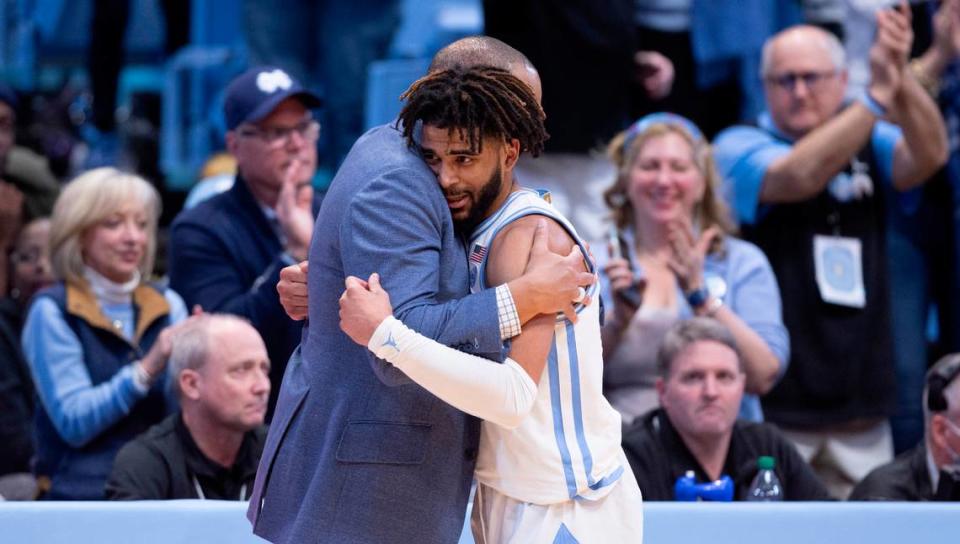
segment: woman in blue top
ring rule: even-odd
[[[763,253],[755,246],[732,236],[734,229],[721,195],[709,145],[693,122],[674,114],[656,113],[644,117],[612,140],[607,151],[619,170],[617,180],[604,196],[612,210],[615,227],[611,232],[609,257],[603,267],[607,302],[612,301],[603,330],[605,361],[605,393],[627,423],[657,405],[655,356],[665,331],[675,322],[695,315],[714,317],[732,331],[744,360],[747,390],[739,416],[755,420],[763,419],[757,397],[770,390],[785,370],[788,357],[788,334],[782,323],[779,291],[772,271]]]
[[[56,202],[50,226],[51,263],[58,283],[38,293],[28,312],[21,342],[42,407],[36,413],[37,475],[50,478],[49,499],[100,499],[115,453],[124,443],[163,418],[166,411],[163,383],[173,324],[186,318],[184,301],[172,291],[144,282],[153,268],[156,230],[160,205],[157,191],[144,179],[109,167],[89,171],[68,184]]]

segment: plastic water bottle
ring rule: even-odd
[[[773,457],[767,456],[760,456],[757,461],[758,471],[749,488],[746,499],[748,501],[761,501],[766,502],[783,500],[783,489],[778,477],[774,471],[775,461]]]

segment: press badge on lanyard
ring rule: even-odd
[[[865,308],[865,293],[862,264],[862,246],[860,240],[846,237],[822,235],[814,235],[813,245],[816,279],[821,298],[828,303],[857,308]]]

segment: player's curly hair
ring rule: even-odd
[[[544,126],[545,114],[529,86],[506,70],[481,65],[467,68],[459,66],[431,73],[414,82],[400,98],[407,101],[399,115],[399,122],[409,145],[415,147],[414,135],[417,122],[451,130],[458,130],[470,146],[471,151],[481,153],[483,137],[519,140],[521,151],[536,156],[543,150],[544,143],[549,137]]]

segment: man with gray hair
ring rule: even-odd
[[[960,352],[942,357],[928,372],[924,394],[924,409],[925,431],[924,441],[911,450],[903,453],[892,462],[875,469],[854,488],[850,500],[924,501],[937,500],[960,501]]]
[[[180,410],[121,448],[106,486],[106,497],[113,500],[210,499],[245,501],[249,498],[266,435],[264,420],[270,388],[269,372],[270,366],[265,345],[257,331],[244,319],[228,314],[205,314],[191,319],[174,338],[169,370],[173,389],[179,397]]]
[[[870,52],[871,80],[866,92],[844,105],[847,78],[842,47],[833,35],[813,26],[793,26],[772,37],[764,47],[762,70],[768,112],[761,116],[758,127],[734,127],[721,133],[714,142],[717,164],[731,191],[744,236],[765,251],[778,279],[783,300],[784,322],[791,336],[791,364],[782,381],[762,400],[766,419],[779,425],[838,497],[844,497],[868,471],[892,458],[893,444],[887,417],[892,414],[896,399],[892,353],[886,225],[887,208],[903,204],[896,192],[918,187],[946,161],[947,149],[944,125],[936,106],[906,66],[913,38],[908,11],[904,7],[877,12],[877,36]]]
[[[646,500],[661,501],[675,500],[674,483],[692,471],[698,482],[713,482],[728,474],[735,484],[734,500],[745,500],[750,484],[757,472],[757,460],[762,456],[773,457],[785,500],[828,500],[827,491],[794,448],[774,426],[736,420],[744,390],[745,377],[742,360],[732,335],[721,323],[709,318],[694,318],[676,324],[665,336],[657,356],[658,376],[656,384],[661,406],[642,416],[624,433],[623,447]]]

